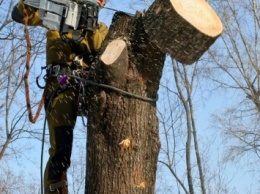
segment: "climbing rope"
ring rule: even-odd
[[[40,112],[44,104],[44,100],[43,95],[39,103],[35,116],[33,116],[31,102],[30,98],[29,81],[28,81],[30,70],[31,49],[32,48],[29,34],[28,27],[28,21],[27,6],[25,6],[24,11],[25,18],[24,21],[24,30],[25,38],[27,46],[26,63],[25,65],[26,69],[25,73],[23,78],[25,86],[25,93],[27,109],[30,122],[35,123],[38,118],[40,114]]]
[[[100,87],[109,89],[117,92],[122,94],[123,95],[124,95],[135,98],[141,100],[149,102],[155,102],[159,99],[156,98],[154,99],[152,98],[146,97],[128,92],[124,90],[117,88],[113,86],[108,85],[94,82],[94,81],[89,80],[82,78],[78,76],[73,75],[69,75],[69,77],[80,80],[81,81],[84,83]]]
[[[116,9],[105,6],[103,7],[101,8],[103,8],[111,11],[124,13],[130,16],[134,16],[136,14],[131,14],[133,13],[123,11]]]

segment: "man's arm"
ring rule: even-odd
[[[108,28],[105,23],[101,22],[100,21],[99,28],[94,31],[93,33],[89,33],[87,38],[88,44],[89,42],[90,49],[95,51],[99,49],[101,47],[102,43],[104,40],[108,32]]]
[[[12,15],[11,15],[13,20],[19,23],[24,24],[25,22],[25,17],[28,17],[28,23],[26,23],[30,26],[43,26],[42,24],[42,20],[40,19],[38,10],[32,7],[25,5],[22,0],[17,4],[15,5],[12,11]],[[26,12],[26,16],[25,14]]]

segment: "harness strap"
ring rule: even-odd
[[[75,97],[76,107],[78,116],[82,116],[87,115],[87,110],[85,109],[87,102],[86,103],[86,98],[85,83],[81,80],[76,78],[87,79],[88,79],[88,71],[85,70],[79,66],[76,66],[79,68],[74,69],[70,67],[65,67],[62,65],[56,64],[54,65],[48,65],[47,70],[47,77],[56,77],[59,85],[56,91],[55,90],[56,94],[57,95],[68,89],[69,89],[73,88],[75,92],[76,96]],[[72,76],[76,76],[74,78],[70,77]]]

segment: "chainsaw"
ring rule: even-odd
[[[56,30],[62,33],[66,33],[70,31],[82,30],[86,30],[93,31],[98,27],[98,19],[99,7],[95,0],[25,0],[23,4],[39,9],[39,14],[40,18],[43,22],[44,26],[51,30]]]

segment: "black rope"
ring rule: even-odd
[[[117,12],[121,12],[126,14],[130,16],[134,16],[134,14],[127,12],[121,11],[113,8],[107,7],[101,7],[105,9],[106,9]]]
[[[41,183],[41,194],[45,193],[44,192],[43,187],[44,189],[43,180],[44,182],[43,178],[44,174],[43,176],[43,164],[44,148],[45,134],[46,130],[47,116],[50,105],[52,101],[52,100],[56,94],[57,90],[58,92],[59,87],[59,85],[53,92],[47,104],[45,116],[44,121],[43,132],[42,139],[41,154],[41,162],[40,167]]]
[[[158,98],[154,99],[148,97],[144,97],[139,95],[134,94],[130,92],[125,91],[121,89],[117,88],[113,86],[108,85],[94,82],[95,81],[88,80],[80,77],[78,76],[70,75],[67,77],[71,77],[79,80],[85,83],[100,87],[110,89],[112,90],[120,93],[127,96],[134,97],[134,98],[149,102],[155,102],[159,99]]]
[[[42,140],[41,153],[41,161],[40,168],[41,184],[41,194],[43,194],[43,186],[44,188],[43,181],[44,181],[43,178],[43,160],[44,148],[45,134],[46,128],[47,116],[45,116],[43,130]]]
[[[79,76],[73,75],[66,75],[69,77],[82,81],[84,83],[85,83],[96,86],[112,90],[122,94],[128,96],[145,101],[150,102],[156,102],[158,99],[158,95],[154,100],[153,98],[145,97],[135,94],[126,91],[106,84],[97,83],[93,81],[89,80],[86,79]],[[61,75],[63,74],[59,74],[57,75]],[[56,78],[56,75],[55,76]]]

